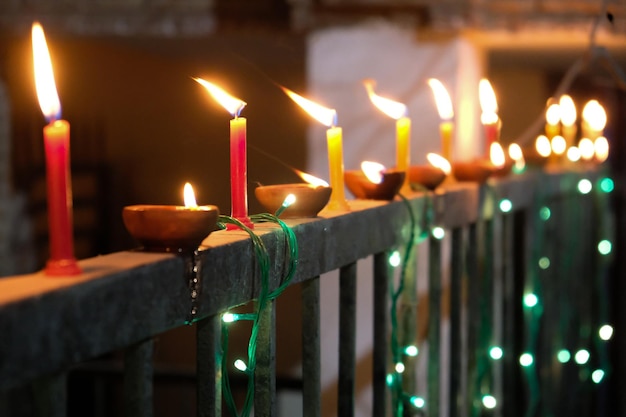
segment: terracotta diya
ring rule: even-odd
[[[288,195],[292,193],[295,197],[295,202],[284,209],[280,215],[281,218],[314,217],[325,207],[330,198],[332,188],[327,186],[307,184],[305,183],[295,183],[293,184],[284,184],[260,186],[255,189],[255,196],[262,206],[270,213],[275,213],[282,205]]]
[[[362,170],[349,170],[344,173],[345,182],[348,189],[356,198],[363,199],[390,200],[394,198],[402,186],[406,175],[405,171],[401,171],[392,169],[387,170],[380,164],[364,161],[362,164]]]
[[[219,210],[217,206],[211,205],[196,206],[191,186],[187,187],[188,183],[185,187],[185,206],[161,205],[133,205],[124,207],[122,214],[124,224],[129,233],[142,245],[144,250],[151,251],[180,252],[195,250],[209,234],[216,229]]]

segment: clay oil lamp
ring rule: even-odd
[[[367,161],[361,162],[361,170],[350,170],[345,172],[345,181],[349,191],[358,199],[388,200],[392,200],[402,187],[406,175],[405,171],[401,171],[392,169],[387,170],[383,165],[375,162]]]
[[[255,195],[260,204],[270,213],[280,213],[280,218],[316,217],[321,210],[327,205],[331,197],[332,189],[326,181],[296,169],[296,173],[307,183],[280,184],[274,185],[264,185],[258,186],[255,190]],[[285,207],[284,205],[285,201],[289,195],[293,195],[294,201]]]
[[[124,207],[122,214],[124,225],[133,238],[139,242],[145,251],[172,252],[182,253],[195,250],[210,233],[216,229],[219,210],[217,206],[211,205],[197,206],[193,189],[188,182],[184,188],[184,206],[168,205],[134,205]]]
[[[442,183],[451,172],[451,165],[447,159],[435,153],[428,153],[426,157],[428,158],[429,164],[411,166],[408,171],[409,181],[414,189],[418,190],[421,188],[425,188],[429,190],[434,190]]]

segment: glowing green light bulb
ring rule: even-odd
[[[537,305],[539,300],[538,299],[538,298],[535,294],[531,293],[524,295],[523,301],[524,305],[528,307],[533,307]]]
[[[484,395],[482,398],[482,402],[485,408],[490,409],[494,409],[497,405],[497,401],[495,397],[491,395]]]
[[[575,362],[580,365],[586,364],[588,361],[590,357],[590,352],[584,349],[580,349],[575,353],[574,358]]]
[[[519,361],[520,365],[524,367],[528,367],[532,365],[534,361],[533,355],[532,355],[529,353],[524,353],[520,356]]]
[[[578,183],[577,187],[579,192],[582,194],[588,194],[592,189],[592,182],[587,179],[581,179]]]
[[[489,351],[489,355],[492,359],[497,360],[501,359],[503,356],[503,351],[501,347],[497,346],[493,346]]]
[[[445,235],[445,231],[443,228],[439,227],[434,227],[431,232],[433,237],[439,240],[443,239]]]
[[[409,345],[404,348],[404,353],[408,356],[414,357],[418,355],[419,351],[417,347],[414,345]]]
[[[236,319],[236,315],[231,313],[226,313],[222,315],[222,321],[225,323],[231,323],[235,321]]]
[[[387,373],[386,382],[388,386],[392,386],[394,381],[394,376],[392,374],[388,374]]]
[[[599,242],[597,247],[600,254],[604,255],[608,255],[612,250],[612,244],[608,239],[607,241],[606,239]]]
[[[539,259],[538,264],[540,268],[544,270],[549,268],[550,264],[550,261],[548,257],[543,257]]]
[[[565,349],[564,349],[557,351],[557,360],[561,363],[566,363],[570,361],[571,355],[569,351]]]
[[[243,360],[239,359],[237,359],[234,363],[235,368],[236,368],[241,371],[244,372],[247,370],[247,366]]]
[[[551,210],[547,207],[545,206],[541,208],[539,212],[539,215],[542,220],[547,221],[551,216]]]
[[[605,373],[604,371],[600,369],[596,369],[592,374],[592,379],[594,383],[599,384],[602,380],[604,377]]]
[[[607,177],[606,177],[600,180],[600,188],[603,192],[608,193],[612,192],[614,189],[614,182],[611,178]]]
[[[389,257],[388,261],[391,266],[395,268],[396,267],[398,267],[401,263],[401,256],[399,252],[400,251],[393,251]]]
[[[424,407],[425,405],[425,401],[422,397],[416,396],[412,396],[410,399],[411,404],[415,407],[420,409]]]
[[[512,202],[508,199],[502,199],[499,204],[499,207],[502,212],[507,213],[511,211],[513,206]]]
[[[395,364],[395,369],[397,373],[403,373],[405,370],[405,365],[403,363],[399,362]]]
[[[605,341],[610,340],[613,334],[613,327],[610,325],[606,324],[602,326],[601,326],[598,332],[600,338]]]

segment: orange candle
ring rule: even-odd
[[[32,27],[32,40],[36,87],[40,106],[49,124],[43,128],[46,164],[50,256],[44,271],[46,275],[57,276],[75,275],[81,272],[74,256],[73,229],[72,220],[72,198],[70,178],[69,149],[69,122],[60,119],[61,113],[61,108],[56,88],[52,67],[43,29],[40,24],[36,23]]]

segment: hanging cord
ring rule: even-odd
[[[393,365],[403,364],[403,355],[407,354],[404,348],[399,341],[398,326],[398,317],[399,313],[398,308],[399,301],[406,288],[407,270],[413,254],[415,244],[417,240],[421,240],[426,235],[430,229],[433,216],[432,198],[428,194],[425,198],[424,211],[423,219],[424,223],[421,233],[417,235],[418,224],[417,217],[409,200],[403,194],[397,193],[406,207],[409,215],[409,234],[403,256],[400,262],[401,266],[399,280],[397,288],[394,288],[393,281],[390,281],[391,292],[390,314],[391,328],[390,343]],[[405,404],[411,404],[417,408],[422,408],[424,405],[424,400],[409,393],[404,390],[402,378],[403,369],[399,370],[396,368],[387,381],[391,391],[392,407],[392,414],[396,417],[403,417]]]
[[[228,350],[229,330],[228,322],[235,320],[222,320],[222,389],[226,405],[231,415],[235,417],[246,417],[250,415],[254,401],[254,375],[256,367],[256,354],[261,312],[266,308],[268,303],[278,297],[289,285],[296,271],[298,260],[298,249],[296,237],[292,229],[276,216],[267,213],[249,216],[254,223],[261,223],[270,222],[278,224],[282,231],[285,238],[286,252],[286,272],[279,286],[273,291],[269,291],[269,278],[271,263],[267,250],[261,238],[252,230],[236,219],[229,216],[221,215],[218,220],[222,224],[233,224],[246,232],[250,236],[253,246],[256,260],[260,273],[261,286],[254,313],[229,316],[234,319],[252,321],[252,327],[247,352],[248,362],[243,364],[243,371],[247,377],[247,387],[246,394],[241,411],[237,412],[237,407],[234,400],[229,378],[229,372],[225,354]]]

